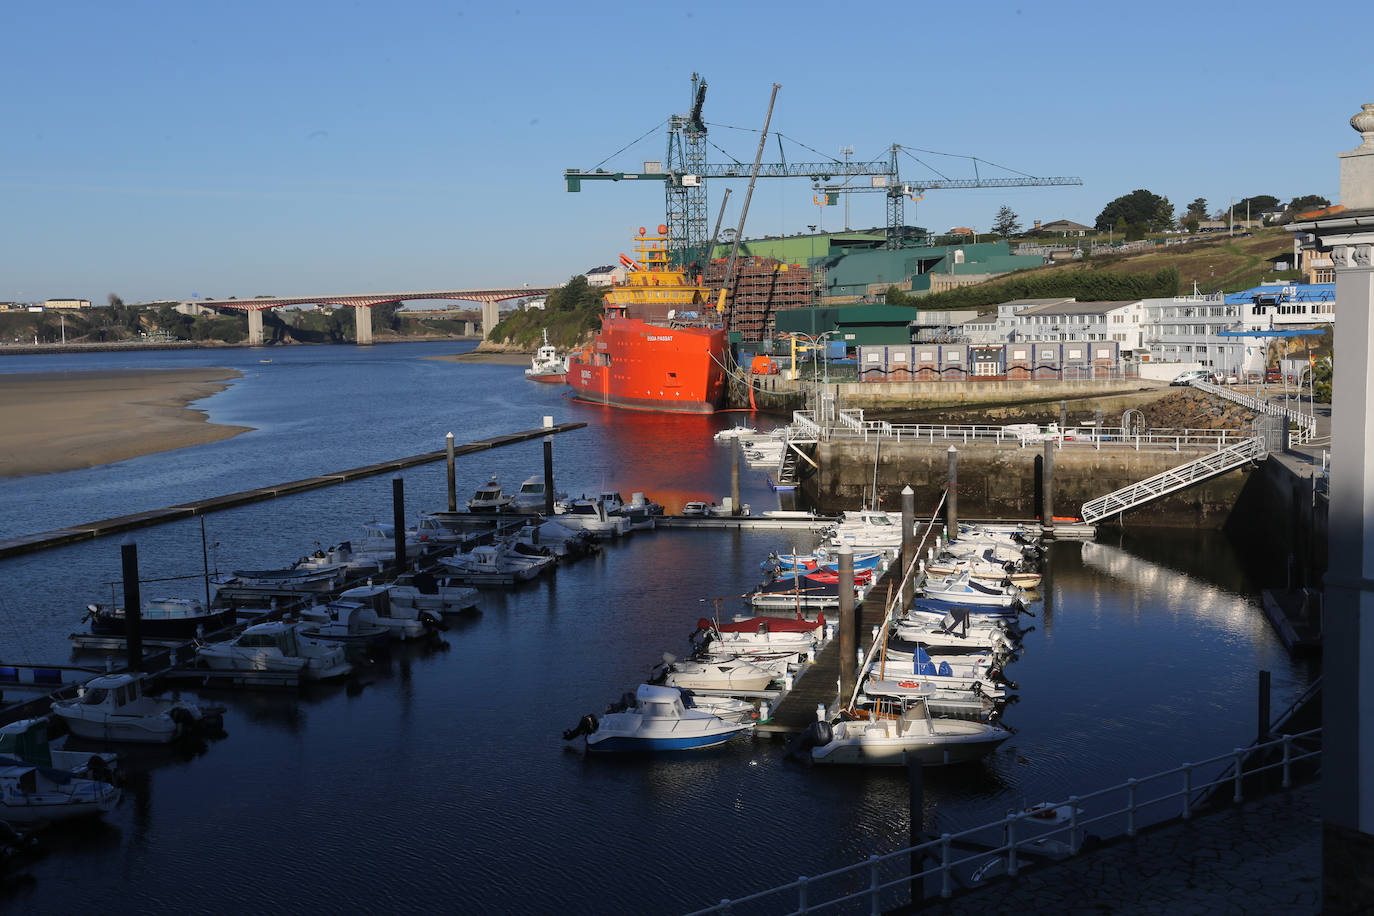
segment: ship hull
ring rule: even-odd
[[[587,353],[572,356],[566,380],[577,399],[620,408],[688,413],[712,413],[723,404],[726,389],[724,368],[728,333],[722,328],[665,328],[635,318],[607,318]]]
[[[538,374],[526,372],[526,380],[543,383],[562,384],[566,382],[567,377],[566,373],[550,373]]]

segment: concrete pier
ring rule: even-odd
[[[373,341],[371,318],[371,307],[358,305],[354,307],[356,345],[372,345]]]

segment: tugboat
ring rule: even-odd
[[[567,381],[579,400],[623,408],[692,413],[712,413],[722,405],[726,394],[727,330],[710,302],[710,288],[690,281],[686,270],[671,266],[667,225],[659,225],[654,235],[641,226],[636,237],[638,260],[621,255],[621,261],[630,271],[624,284],[613,287],[606,295],[602,326],[590,346],[568,356]]]
[[[561,384],[565,382],[567,377],[568,361],[566,356],[559,356],[555,347],[549,343],[547,329],[543,330],[543,344],[532,358],[532,366],[524,370],[526,379],[538,382]]]

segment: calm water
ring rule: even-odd
[[[225,705],[228,737],[192,752],[145,749],[132,755],[126,799],[103,823],[48,833],[52,853],[0,901],[11,912],[509,912],[673,913],[816,873],[906,844],[907,790],[902,774],[804,767],[784,760],[782,743],[738,741],[704,755],[677,759],[588,759],[563,744],[559,733],[638,682],[664,651],[681,652],[708,599],[741,594],[756,582],[758,560],[781,546],[811,547],[807,534],[644,531],[531,587],[483,595],[481,615],[454,624],[438,648],[406,647],[355,683],[288,693],[213,692],[210,700]],[[729,493],[729,453],[709,436],[740,419],[616,412],[563,400],[557,387],[526,383],[519,368],[423,360],[466,345],[427,344],[278,350],[201,352],[5,358],[0,372],[206,365],[239,367],[246,377],[198,405],[219,422],[255,427],[237,438],[78,472],[0,481],[0,535],[8,537],[441,448],[450,429],[460,442],[539,425],[543,415],[590,424],[555,440],[558,485],[567,491],[642,490],[670,507]],[[1230,750],[1253,735],[1257,669],[1272,670],[1278,710],[1308,683],[1267,627],[1230,548],[1220,536],[1184,532],[1114,543],[1056,545],[1024,658],[1009,669],[1023,697],[1005,716],[1018,733],[982,765],[926,772],[926,821],[940,831],[977,824],[1028,802],[1059,798]],[[118,538],[0,561],[0,660],[64,662],[84,604],[107,595],[120,570]],[[213,565],[224,568],[282,565],[391,513],[391,479],[384,476],[208,516]],[[136,531],[143,578],[193,576],[202,570],[199,521]],[[495,473],[510,487],[543,468],[537,441],[459,459],[460,498]],[[446,504],[443,462],[404,473],[408,514]],[[759,508],[776,504],[761,472],[744,471],[744,500]],[[145,586],[145,594],[199,594],[200,583],[189,578]]]

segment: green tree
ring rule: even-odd
[[[1205,198],[1200,197],[1195,199],[1187,206],[1186,210],[1185,219],[1190,219],[1196,222],[1207,218],[1207,202]]]
[[[1233,204],[1230,211],[1234,220],[1245,220],[1248,214],[1250,219],[1258,219],[1261,212],[1278,206],[1278,199],[1270,195],[1260,195],[1242,199]]]
[[[124,304],[122,298],[113,292],[110,292],[107,297],[107,303],[111,308],[122,307]]]
[[[1116,198],[1107,204],[1097,218],[1095,225],[1100,232],[1115,226],[1129,226],[1133,224],[1140,224],[1150,231],[1161,231],[1173,225],[1173,206],[1167,198],[1152,193],[1145,189],[1137,189],[1129,194]]]
[[[1020,224],[1018,215],[1007,206],[1002,206],[998,211],[992,223],[992,231],[1003,238],[1008,237],[1020,231]]]
[[[1323,208],[1331,206],[1331,202],[1326,198],[1319,195],[1311,194],[1293,198],[1289,205],[1290,213],[1294,215],[1311,210]]]

